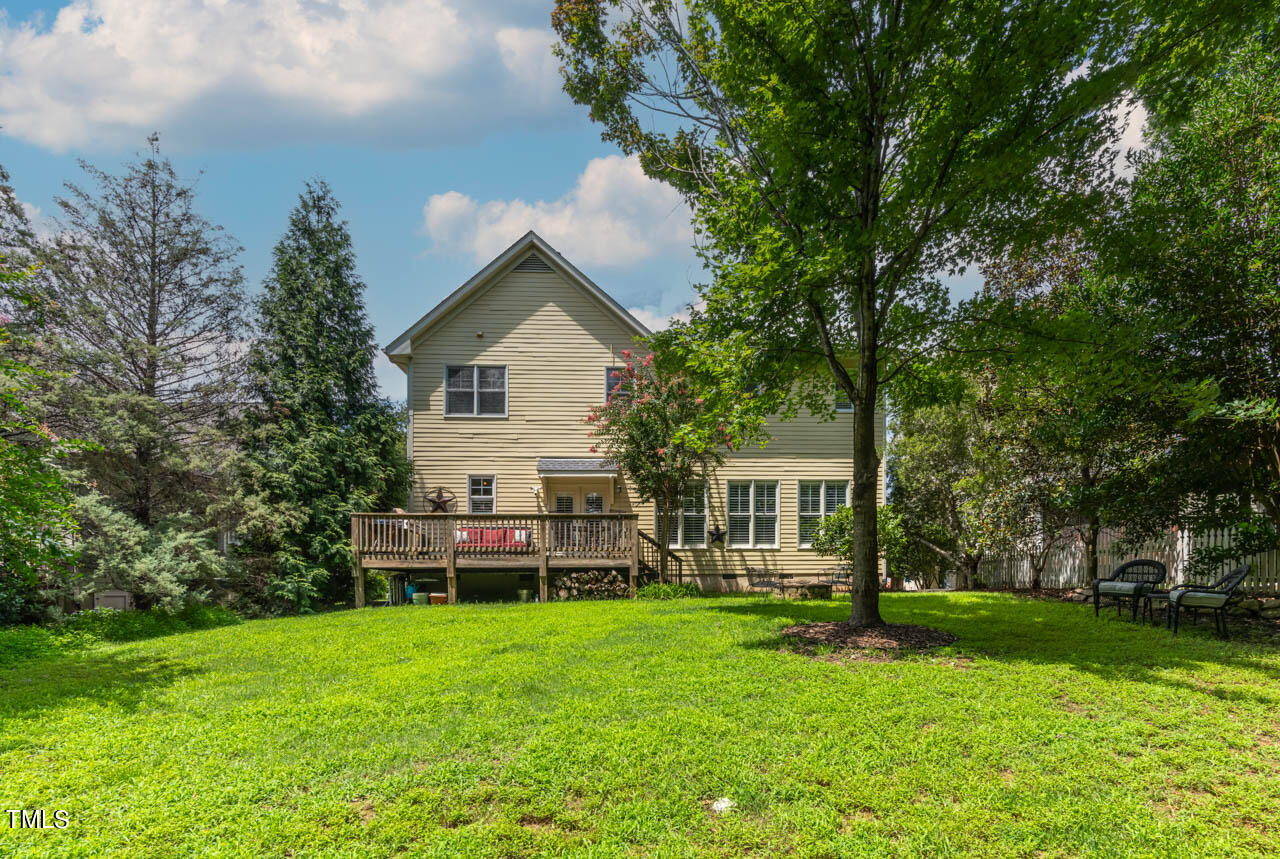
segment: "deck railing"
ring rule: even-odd
[[[515,558],[538,555],[542,550],[554,557],[611,560],[627,560],[636,549],[632,525],[638,518],[633,514],[471,514],[359,513],[352,516],[352,546],[362,558],[393,561],[444,560],[452,548],[458,558]]]
[[[595,563],[629,567],[633,583],[639,567],[641,539],[636,514],[521,514],[361,513],[352,515],[351,534],[357,582],[357,603],[362,605],[364,568],[412,569],[433,567],[446,569],[449,578],[451,602],[456,590],[455,578],[458,567],[537,567],[544,600],[549,566],[588,566]]]

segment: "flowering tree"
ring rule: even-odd
[[[668,370],[656,368],[652,352],[637,360],[630,350],[623,350],[624,365],[618,373],[607,403],[592,408],[585,420],[593,427],[589,435],[596,439],[590,451],[603,453],[613,460],[632,484],[640,501],[654,501],[657,511],[657,542],[668,546],[671,516],[690,485],[708,479],[725,459],[726,452],[746,442],[762,427],[753,410],[738,408],[733,404],[752,397],[749,393],[737,398],[726,396],[724,389],[707,387],[682,370]],[[659,579],[667,581],[666,552],[660,554]]]

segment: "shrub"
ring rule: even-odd
[[[658,600],[665,600],[696,597],[701,595],[700,588],[694,583],[661,583],[655,582],[643,586],[637,589],[637,597],[641,599]]]
[[[95,639],[110,642],[133,641],[181,632],[237,624],[242,619],[233,612],[222,607],[191,603],[176,611],[159,608],[142,611],[119,611],[112,609],[100,608],[71,615],[60,626],[60,630],[83,633]]]
[[[127,514],[116,509],[100,494],[91,493],[76,500],[76,511],[82,527],[81,561],[87,569],[93,570],[94,577],[135,595],[142,607],[158,606],[179,613],[191,597],[203,598],[216,582],[228,576],[228,564],[215,546],[212,531],[202,527],[195,517],[185,514],[165,518],[149,529]]]

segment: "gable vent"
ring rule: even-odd
[[[514,267],[514,271],[521,272],[552,272],[553,270],[545,261],[536,254],[531,254]]]

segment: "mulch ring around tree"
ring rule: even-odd
[[[889,624],[872,628],[854,626],[846,622],[821,622],[790,626],[782,630],[783,635],[797,640],[810,655],[819,655],[810,650],[814,646],[836,647],[843,658],[869,661],[884,661],[902,653],[923,651],[955,643],[956,635],[924,626],[909,624]]]

